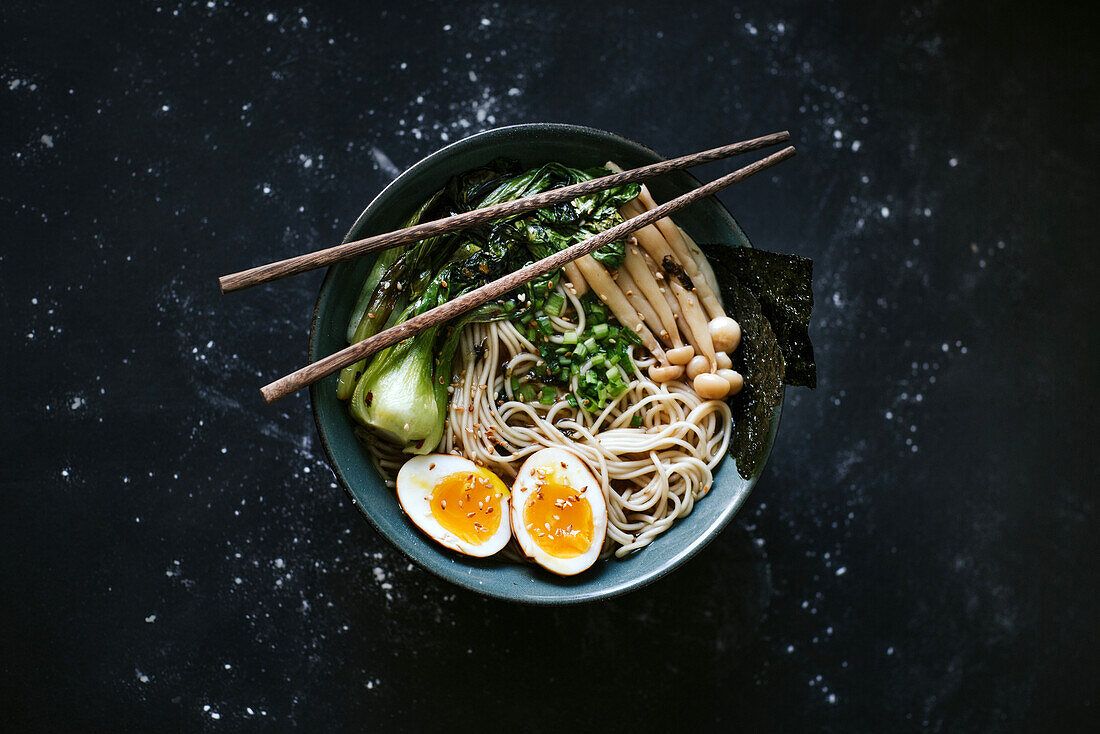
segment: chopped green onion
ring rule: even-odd
[[[592,357],[591,363],[593,367],[601,366],[606,360],[603,354],[597,354]]]
[[[518,393],[519,399],[524,402],[529,403],[533,402],[536,397],[536,393],[534,387],[529,384],[523,384]]]
[[[597,343],[595,339],[590,336],[583,344],[588,352],[595,352],[597,348]]]
[[[643,420],[642,415],[637,413],[632,416],[630,425],[633,427],[638,427],[642,426]]]
[[[617,365],[621,359],[621,355],[617,352],[614,352],[609,359],[609,363],[613,365]]]
[[[637,344],[642,344],[642,339],[634,330],[627,328],[620,330],[624,340]]]
[[[538,329],[545,335],[550,335],[554,333],[553,326],[548,317],[540,316],[537,320]]]
[[[540,396],[540,403],[543,405],[552,405],[556,400],[556,395],[554,390],[544,386]]]
[[[584,343],[578,344],[577,345],[573,353],[574,359],[583,359],[587,355],[588,351]]]
[[[619,373],[619,368],[615,365],[611,365],[605,372],[607,378],[612,379],[617,378],[621,383],[621,377]],[[593,359],[594,367],[596,362]]]
[[[578,344],[578,336],[576,331],[568,331],[563,334],[563,344]]]
[[[511,387],[513,394],[515,394],[519,391],[520,387],[519,381],[517,377],[513,376],[510,381]]]
[[[579,404],[576,397],[572,392],[566,395],[566,400],[569,405],[575,408],[579,408]]]
[[[605,323],[601,323],[593,326],[592,332],[595,338],[602,339],[608,336],[609,332],[609,326]]]
[[[546,313],[553,316],[560,316],[564,308],[565,303],[565,299],[560,293],[554,292],[549,295],[542,310]]]

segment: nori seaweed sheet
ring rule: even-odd
[[[756,248],[740,247],[722,249],[722,263],[758,300],[763,313],[770,323],[786,361],[785,383],[794,386],[816,387],[817,378],[813,350],[808,331],[813,306],[812,277],[813,260],[798,256],[773,253]]]
[[[727,312],[740,323],[742,334],[740,345],[731,356],[733,366],[744,378],[744,388],[729,401],[734,420],[730,451],[735,458],[739,475],[749,480],[759,471],[764,459],[773,416],[783,397],[785,361],[774,330],[763,312],[759,301],[730,270],[719,263],[715,269]]]

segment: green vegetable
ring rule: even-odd
[[[437,419],[441,412],[445,412],[445,392],[442,408],[435,388],[432,352],[437,328],[433,328],[379,353],[360,378],[351,399],[350,412],[354,419],[380,437],[394,444],[411,447],[410,453],[427,453],[434,449],[442,436],[443,423]]]
[[[620,361],[625,354],[622,345],[606,338],[614,334],[604,307],[589,297],[584,306],[593,332],[581,343],[577,331],[564,335],[562,348],[546,339],[555,333],[549,317],[563,314],[567,301],[554,290],[559,276],[552,273],[474,312],[425,332],[341,371],[337,385],[338,398],[350,400],[349,412],[369,432],[401,446],[408,453],[427,453],[439,443],[445,422],[452,361],[462,326],[470,322],[509,318],[523,324],[522,331],[545,359],[537,371],[538,380],[567,382],[586,355],[600,355],[600,365],[614,357]],[[355,343],[510,272],[621,223],[618,207],[638,195],[640,188],[632,183],[522,215],[386,250],[376,258],[351,311],[347,328],[348,341]],[[452,178],[405,221],[405,227],[606,175],[607,169],[580,170],[553,163],[523,172],[515,163],[500,159]],[[554,387],[536,388],[513,377],[510,384],[517,399],[552,404],[559,394]],[[591,373],[584,375],[587,392],[584,406],[603,405],[616,388]],[[626,249],[623,240],[599,249],[593,256],[609,268],[619,267]]]
[[[555,292],[549,295],[543,307],[544,312],[552,316],[560,316],[564,309],[565,303],[565,299],[559,293]]]

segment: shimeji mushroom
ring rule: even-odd
[[[636,239],[632,239],[627,245],[623,266],[626,271],[649,303],[659,319],[659,324],[662,328],[662,335],[672,348],[667,351],[670,364],[686,364],[694,354],[694,347],[684,346],[674,314],[660,292],[660,286],[655,278],[653,269],[640,250]]]
[[[695,284],[698,297],[711,318],[725,315],[721,304],[701,270],[680,230],[668,217],[656,221],[656,226],[668,244],[680,264]],[[640,195],[632,203],[638,204],[641,211],[655,209],[657,205],[646,186],[642,184]]]
[[[603,266],[590,257],[575,260],[585,279],[600,299],[605,302],[623,327],[633,330],[639,337],[644,346],[663,364],[649,368],[650,376],[655,381],[660,382],[675,379],[683,373],[683,367],[669,364],[666,354],[649,329],[640,319],[637,312]]]
[[[621,290],[637,311],[641,320],[654,331],[660,328],[661,321],[649,301],[643,294],[626,269],[624,268],[617,271],[615,279]],[[657,334],[665,344],[671,344],[667,334]]]

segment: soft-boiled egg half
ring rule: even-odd
[[[484,557],[496,553],[507,544],[511,536],[508,487],[495,474],[463,457],[446,454],[430,454],[411,458],[402,467],[397,476],[397,498],[409,517],[420,529],[443,546],[471,556]]]
[[[586,464],[572,453],[558,448],[545,448],[531,455],[522,466],[512,487],[512,525],[517,540],[524,553],[540,566],[560,575],[574,575],[590,567],[599,556],[606,535],[607,511],[600,484]]]

